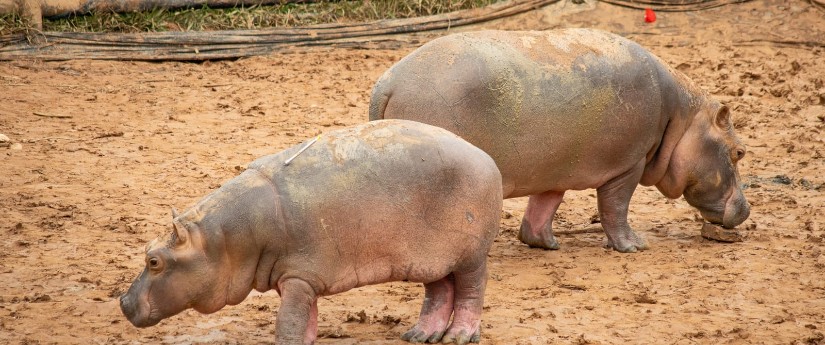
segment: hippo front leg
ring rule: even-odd
[[[648,244],[632,230],[627,221],[628,209],[631,198],[642,176],[645,162],[643,161],[631,170],[609,181],[597,189],[598,207],[602,225],[607,237],[607,246],[624,253],[633,252],[650,248]]]
[[[552,222],[556,212],[561,204],[565,192],[547,191],[542,193],[529,196],[528,203],[521,225],[518,237],[519,240],[531,247],[555,250],[560,248],[559,244],[554,236],[552,229]]]
[[[277,316],[276,326],[277,334],[277,343],[280,345],[307,345],[314,344],[317,336],[317,297],[315,292],[308,283],[298,279],[287,279],[279,284],[279,289],[282,300]]]

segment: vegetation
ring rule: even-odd
[[[323,0],[309,3],[290,3],[268,6],[258,6],[227,8],[204,8],[175,10],[159,9],[144,12],[124,13],[93,13],[85,15],[73,15],[66,18],[53,20],[43,19],[43,31],[82,32],[144,32],[167,31],[199,31],[241,29],[253,29],[273,27],[300,26],[325,23],[362,22],[384,19],[405,18],[445,13],[459,10],[486,6],[499,0],[368,0],[346,1]],[[31,30],[26,22],[16,15],[0,16],[0,35]]]

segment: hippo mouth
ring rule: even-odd
[[[750,211],[749,206],[740,193],[738,198],[735,192],[726,201],[723,207],[701,207],[697,206],[697,208],[704,219],[709,223],[721,226],[727,229],[732,229],[745,221],[749,216]]]
[[[153,315],[149,301],[144,298],[134,298],[128,293],[120,296],[120,307],[122,312],[135,327],[142,328],[153,326],[160,322],[161,318],[157,317],[153,317]]]
[[[698,208],[703,219],[709,223],[717,225],[724,227],[723,217],[723,213],[716,210]]]
[[[725,228],[731,229],[741,224],[749,217],[750,211],[750,207],[741,192],[732,194],[734,195],[728,199],[725,206],[724,214],[722,218],[722,226]]]

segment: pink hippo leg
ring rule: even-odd
[[[304,345],[314,344],[317,338],[318,322],[318,316],[317,297],[313,302],[310,311],[307,327],[304,337]]]
[[[552,221],[557,210],[563,199],[564,191],[559,192],[555,191],[547,191],[540,194],[531,195],[522,221],[518,237],[520,241],[532,247],[556,250],[560,248],[559,244],[553,234],[552,227]]]
[[[633,252],[650,248],[646,242],[630,228],[627,219],[629,204],[632,196],[641,178],[645,162],[641,162],[637,167],[608,182],[597,189],[598,207],[603,228],[607,236],[607,242],[606,247],[610,247],[619,252]]]
[[[469,342],[478,343],[480,340],[480,331],[481,315],[483,308],[483,300],[487,277],[486,262],[483,262],[480,266],[473,271],[467,272],[455,272],[455,297],[453,321],[442,339],[443,343],[447,343],[454,342],[459,345],[463,345]]]
[[[451,274],[437,281],[425,284],[425,296],[423,304],[417,324],[411,329],[403,334],[401,338],[406,341],[417,343],[427,342],[432,343],[440,341],[448,325],[453,312],[454,294],[454,288],[453,275]]]
[[[308,345],[314,343],[315,337],[317,333],[317,302],[314,290],[304,281],[297,279],[289,279],[279,283],[279,288],[282,298],[282,302],[277,315],[276,325],[277,343],[284,345]]]

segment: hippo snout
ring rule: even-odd
[[[120,307],[122,312],[135,327],[143,328],[156,325],[160,320],[154,320],[147,314],[149,313],[142,312],[142,308],[140,308],[139,302],[128,293],[120,296]]]
[[[160,318],[153,318],[150,311],[148,300],[142,300],[141,296],[141,292],[144,291],[141,287],[144,282],[142,278],[146,275],[142,274],[130,287],[128,291],[119,298],[121,311],[134,326],[140,328],[149,327],[159,323]]]
[[[122,312],[132,324],[136,327],[142,328],[151,326],[158,323],[156,322],[151,322],[148,317],[141,315],[140,308],[135,298],[131,296],[128,292],[120,297],[120,307]]]
[[[733,228],[744,222],[749,216],[750,212],[750,208],[748,203],[740,191],[734,197],[730,198],[726,204],[722,224],[724,228]]]
[[[120,307],[122,312],[133,325],[137,327],[141,327],[138,318],[135,317],[138,313],[137,309],[138,309],[136,301],[129,294],[125,294],[120,297]]]

